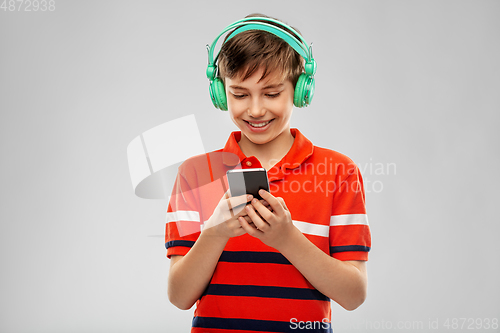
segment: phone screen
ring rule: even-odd
[[[257,168],[253,169],[241,169],[231,170],[227,171],[227,176],[229,184],[231,195],[233,197],[242,195],[247,194],[251,194],[258,199],[262,199],[258,192],[261,188],[269,192],[269,185],[267,175],[267,171],[263,168]]]

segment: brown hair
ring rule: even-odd
[[[218,65],[219,75],[223,81],[227,77],[231,79],[238,77],[243,81],[250,77],[259,69],[263,67],[263,74],[259,81],[265,78],[270,74],[279,74],[282,81],[289,80],[295,85],[300,75],[304,70],[304,60],[287,42],[275,35],[266,31],[256,30],[250,30],[239,33],[223,44],[218,59]],[[272,24],[285,30],[296,37],[297,35],[291,31],[275,23],[261,20],[256,21]],[[273,18],[262,14],[251,14],[245,17],[260,17]]]

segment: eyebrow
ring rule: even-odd
[[[271,84],[263,87],[263,89],[280,88],[285,84],[281,83],[279,84]],[[240,86],[236,85],[232,85],[228,87],[230,88],[237,89],[247,90],[247,88]]]

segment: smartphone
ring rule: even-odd
[[[227,171],[227,177],[229,185],[231,196],[238,196],[246,194],[251,194],[259,200],[262,199],[258,192],[261,188],[269,192],[269,184],[266,169],[262,168],[253,168],[251,169],[236,169]]]

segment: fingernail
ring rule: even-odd
[[[247,195],[247,201],[249,201],[254,197],[252,195]]]

